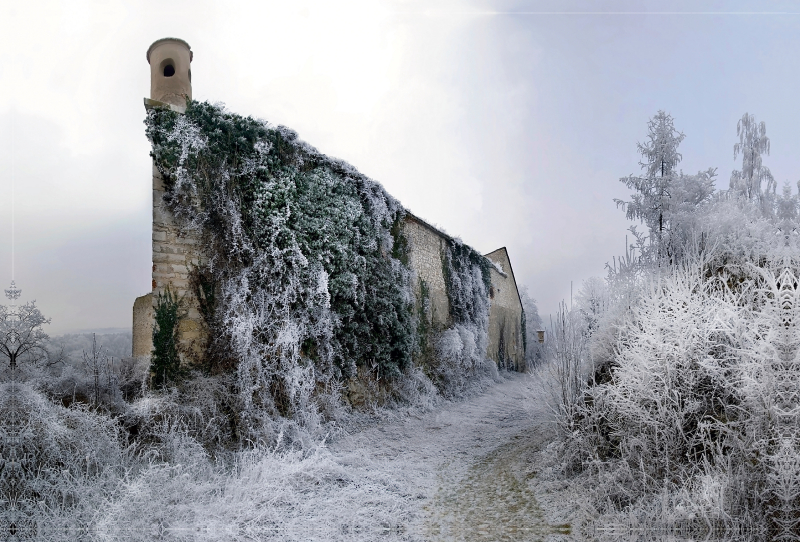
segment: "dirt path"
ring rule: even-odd
[[[399,473],[398,483],[412,496],[416,507],[413,515],[418,521],[407,527],[406,534],[412,540],[467,540],[471,541],[544,540],[550,533],[563,533],[566,529],[549,525],[531,490],[533,473],[530,461],[534,453],[547,444],[552,434],[548,414],[537,394],[536,382],[527,375],[511,374],[481,394],[460,402],[447,403],[435,411],[367,429],[331,445],[333,453],[358,449],[369,450],[373,459],[386,462],[387,471]]]

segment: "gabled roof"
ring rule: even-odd
[[[506,247],[504,246],[484,255],[484,256],[491,261],[491,256],[502,251],[502,254],[504,254],[505,258],[508,262],[509,266],[510,275],[514,284],[515,289],[517,292],[520,305],[524,311],[524,308],[516,281],[516,279],[508,252]]]

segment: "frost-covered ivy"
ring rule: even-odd
[[[183,116],[167,110],[154,110],[147,116],[147,134],[153,145],[152,156],[165,181],[168,203],[184,228],[201,231],[207,270],[204,292],[214,294],[208,320],[223,329],[212,330],[213,336],[226,338],[245,364],[249,358],[284,360],[295,364],[304,358],[333,369],[334,374],[349,376],[360,363],[376,367],[380,374],[395,374],[410,363],[414,345],[413,310],[408,270],[399,260],[391,227],[403,217],[403,209],[382,187],[343,162],[325,156],[299,140],[293,131],[227,112],[221,106],[192,102]]]
[[[441,256],[443,274],[449,306],[449,314],[452,325],[449,329],[443,330],[434,339],[435,362],[433,366],[433,375],[446,394],[459,392],[466,383],[466,377],[484,365],[488,342],[489,292],[491,286],[490,261],[457,239],[450,239],[444,246]],[[494,363],[490,362],[490,371],[496,371]]]
[[[478,323],[488,316],[488,292],[491,286],[490,269],[492,265],[489,260],[458,240],[452,240],[447,243],[442,259],[444,275],[451,316],[456,324]]]

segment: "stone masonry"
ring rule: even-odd
[[[410,213],[407,213],[403,228],[403,233],[408,242],[409,254],[409,265],[416,273],[415,281],[413,285],[417,300],[421,300],[421,293],[422,281],[428,289],[430,308],[429,315],[430,319],[429,323],[435,328],[444,328],[450,325],[449,305],[443,271],[442,253],[445,247],[446,235]]]
[[[519,371],[525,371],[525,360],[521,326],[523,309],[507,251],[504,247],[485,256],[495,265],[491,270],[490,306],[487,355],[501,367]],[[416,274],[414,288],[417,300],[421,300],[421,283],[423,280],[428,289],[430,307],[429,318],[434,329],[443,329],[452,325],[449,312],[449,303],[443,271],[442,255],[446,242],[452,238],[411,213],[407,213],[402,232],[408,241],[409,251],[409,265]]]

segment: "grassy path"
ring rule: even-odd
[[[367,429],[331,446],[333,451],[368,450],[374,460],[383,461],[388,471],[398,473],[400,483],[411,496],[415,522],[404,529],[404,538],[410,540],[451,541],[504,541],[543,540],[550,534],[568,532],[568,527],[549,525],[531,490],[535,475],[530,460],[534,453],[543,448],[552,437],[548,414],[533,379],[526,375],[512,374],[480,394],[463,401],[444,404],[437,410]]]

